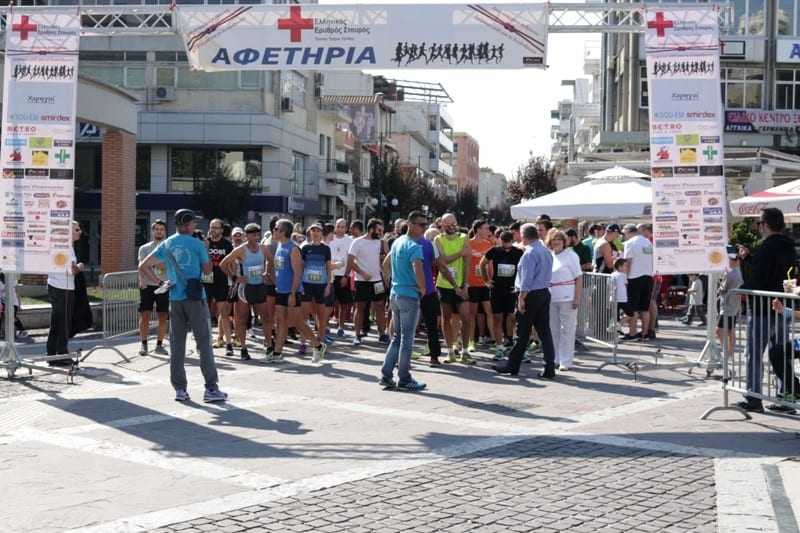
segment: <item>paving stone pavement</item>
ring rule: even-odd
[[[226,533],[249,532],[341,532],[356,533],[400,531],[422,533],[445,532],[549,532],[566,531],[578,533],[658,532],[713,532],[717,529],[713,460],[709,458],[610,446],[550,437],[539,437],[449,460],[276,501],[266,505],[248,507],[159,528],[158,533],[221,531]]]

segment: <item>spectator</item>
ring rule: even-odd
[[[704,306],[705,298],[704,290],[702,282],[698,274],[689,274],[690,285],[687,291],[689,298],[687,314],[679,320],[683,323],[690,326],[695,316],[699,318],[702,326],[706,326],[706,319]]]
[[[629,261],[628,287],[628,299],[635,316],[631,318],[629,332],[630,340],[652,340],[655,336],[649,331],[650,321],[649,313],[653,286],[653,250],[652,243],[638,232],[638,228],[632,224],[627,224],[624,229],[625,239],[623,257]],[[641,319],[641,331],[637,333],[636,322],[637,316]]]
[[[577,312],[581,297],[581,278],[582,274],[577,254],[571,249],[567,247],[567,235],[563,232],[556,230],[548,235],[547,245],[552,253],[552,277],[550,287],[550,328],[555,349],[555,363],[559,365],[559,371],[568,371],[572,365],[575,348],[575,337],[577,322]]]
[[[620,228],[617,224],[610,224],[606,229],[604,236],[596,240],[593,250],[593,260],[595,272],[609,274],[613,272],[615,261],[619,256],[619,250],[615,242],[619,238]]]
[[[568,246],[575,252],[579,259],[581,270],[587,272],[591,272],[593,268],[592,261],[592,250],[580,241],[576,230],[571,228],[565,232],[568,242]]]
[[[744,284],[739,264],[739,258],[734,247],[729,247],[728,253],[729,261],[729,267],[720,280],[718,291],[720,316],[718,321],[716,333],[725,354],[731,355],[735,340],[735,328],[738,316],[741,311],[741,299],[739,294],[733,292]]]
[[[73,246],[70,246],[69,257],[63,273],[51,273],[47,280],[48,290],[51,306],[51,317],[47,343],[47,356],[62,355],[67,355],[69,351],[67,346],[74,309],[75,275],[82,271],[83,264],[77,262]],[[72,360],[67,357],[48,361],[50,366],[68,366],[72,364]],[[72,243],[78,240],[81,234],[81,229],[77,221],[72,221]]]
[[[754,254],[747,247],[739,245],[739,254],[743,264],[742,268],[744,275],[743,289],[777,292],[783,292],[783,281],[796,265],[796,254],[793,240],[783,233],[785,226],[783,213],[778,208],[767,208],[762,211],[758,224],[759,230],[763,238],[761,245]],[[774,344],[774,320],[770,320],[770,309],[764,305],[755,306],[752,300],[748,306],[747,329],[747,390],[755,394],[762,394],[763,370],[762,356],[766,347]],[[745,393],[745,399],[737,404],[743,410],[755,412],[763,412],[763,406],[760,398]]]

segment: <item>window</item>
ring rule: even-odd
[[[120,86],[124,86],[124,66],[110,66],[88,65],[84,64],[79,66],[79,70],[80,74],[90,77],[109,84]]]
[[[324,157],[325,153],[325,135],[320,133],[319,138],[319,155]]]
[[[176,79],[176,67],[157,67],[156,72],[156,85],[166,87],[175,87]]]
[[[795,35],[795,7],[794,0],[777,0],[777,12],[776,16],[777,22],[777,30],[779,35]]]
[[[776,71],[775,105],[776,109],[787,110],[793,110],[800,109],[800,70],[781,69]]]
[[[647,81],[647,65],[640,66],[640,78],[639,85],[640,93],[639,108],[647,108],[649,105],[648,82]]]
[[[304,194],[305,184],[305,175],[307,164],[307,156],[293,151],[293,161],[292,163],[293,175],[292,194],[301,196]]]
[[[306,86],[306,80],[305,76],[295,71],[283,72],[283,75],[281,93],[282,97],[287,97],[291,98],[293,105],[305,108]]]
[[[726,109],[761,109],[763,105],[763,93],[764,71],[760,69],[740,68],[723,68],[721,72],[722,96]]]
[[[136,191],[149,191],[151,187],[151,147],[148,145],[137,145],[136,160]]]
[[[766,23],[766,15],[765,0],[733,0],[733,15],[732,28],[734,33],[745,35],[764,35]]]
[[[242,88],[261,88],[261,83],[262,73],[259,71],[240,71],[239,76],[240,76],[239,85]]]
[[[75,174],[75,186],[79,189],[100,189],[102,172],[101,145],[98,143],[81,143],[76,145]]]
[[[181,192],[193,192],[200,181],[222,175],[235,180],[250,181],[256,190],[260,190],[262,170],[261,150],[257,148],[171,148],[170,191]]]
[[[146,87],[146,67],[129,67],[131,66],[125,68],[125,86],[134,89],[141,89]]]
[[[189,69],[189,67],[179,67],[177,70],[177,87],[181,89],[199,89],[222,90],[234,90],[238,88],[238,73],[234,71],[222,72],[214,72],[194,71]]]

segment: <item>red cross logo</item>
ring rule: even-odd
[[[290,18],[286,19],[278,19],[278,29],[285,30],[290,30],[290,42],[301,42],[302,30],[314,29],[314,20],[310,18],[302,18],[301,6],[292,6],[290,9]]]
[[[12,31],[20,32],[20,39],[24,41],[28,39],[29,32],[36,32],[38,28],[38,24],[29,23],[29,15],[22,15],[20,23],[16,24],[12,24]]]
[[[665,20],[663,12],[657,12],[656,16],[654,21],[650,21],[647,25],[649,29],[655,28],[657,33],[657,37],[665,37],[665,30],[668,28],[674,28],[674,23],[670,20]]]

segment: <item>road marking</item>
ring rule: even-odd
[[[717,513],[717,527],[719,533],[751,533],[755,531],[763,533],[779,533],[763,467],[763,464],[773,462],[762,458],[715,458],[715,474]]]
[[[190,476],[219,481],[253,489],[261,489],[278,485],[286,481],[282,478],[272,477],[249,471],[231,468],[204,460],[187,457],[166,456],[165,454],[152,450],[92,439],[85,437],[38,430],[33,428],[25,427],[14,432],[14,436],[26,441],[32,441],[67,449],[121,460],[127,462],[178,472]]]

